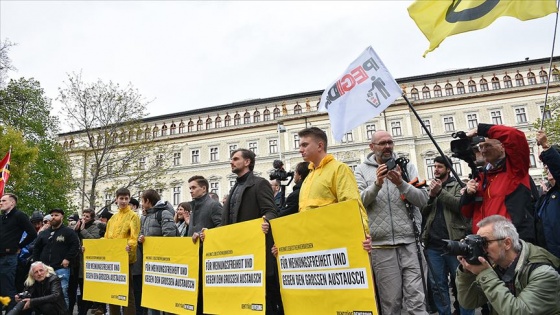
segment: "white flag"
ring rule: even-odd
[[[370,46],[351,64],[341,76],[326,89],[322,95],[320,103],[320,110],[328,112],[335,140],[341,141],[345,133],[364,123],[373,117],[377,116],[397,99],[402,93],[401,89],[371,46]]]

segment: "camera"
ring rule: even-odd
[[[476,157],[474,152],[473,147],[477,145],[481,142],[485,142],[485,138],[481,136],[477,136],[469,139],[464,131],[459,131],[452,134],[452,137],[457,139],[451,141],[450,145],[451,147],[452,157],[458,158],[464,161],[468,164],[472,171],[471,178],[477,178],[478,170],[476,164]]]
[[[389,170],[393,170],[396,166],[397,165],[396,161],[392,158],[391,158],[385,162],[386,167],[387,165],[387,167],[388,172]]]
[[[485,239],[480,236],[475,234],[471,234],[466,236],[462,241],[443,240],[446,244],[446,254],[456,256],[463,256],[469,264],[474,265],[479,265],[481,264],[478,258],[479,256],[486,257],[485,251],[484,250],[486,243]]]
[[[25,305],[25,301],[21,301],[17,303],[6,315],[15,315],[19,314]],[[23,291],[23,292],[17,294],[17,296],[21,299],[31,298],[31,294],[27,291]]]
[[[287,178],[293,178],[294,174],[294,172],[290,171],[288,172],[284,170],[284,165],[282,161],[280,160],[274,160],[273,165],[274,169],[270,175],[270,180],[277,180],[284,181],[289,179]]]

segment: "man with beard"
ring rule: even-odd
[[[52,216],[50,227],[39,234],[33,252],[33,260],[42,262],[52,267],[60,279],[65,302],[67,307],[69,306],[68,289],[71,268],[70,264],[78,262],[76,260],[80,247],[79,240],[75,232],[70,228],[63,225],[64,213],[62,209],[56,208],[51,210],[49,214]]]
[[[449,292],[448,273],[453,283],[455,278],[455,272],[459,264],[455,256],[446,255],[446,243],[443,239],[460,240],[467,234],[468,226],[467,220],[462,216],[460,207],[461,185],[450,175],[452,163],[448,157],[437,156],[434,160],[434,179],[430,182],[430,187],[428,204],[421,209],[425,224],[422,236],[426,251],[426,258],[429,265],[429,277],[435,304],[439,314],[451,314],[451,306]],[[467,310],[460,307],[460,315],[467,315],[474,314],[474,310]]]
[[[522,240],[512,222],[500,215],[492,215],[480,221],[477,225],[478,229],[477,234],[483,239],[485,255],[477,257],[479,264],[469,264],[463,256],[457,256],[461,264],[458,269],[456,280],[459,303],[465,307],[476,308],[489,301],[493,314],[560,314],[560,300],[558,294],[560,290],[560,276],[554,268],[560,267],[560,260],[544,249]]]
[[[101,238],[99,226],[94,222],[95,212],[92,208],[87,208],[82,211],[82,218],[77,223],[74,229],[78,235],[81,244],[83,239],[97,239]],[[86,315],[88,310],[93,306],[93,302],[83,300],[83,286],[84,282],[83,275],[83,265],[84,264],[80,263],[78,275],[78,279],[79,287],[81,293],[78,299],[78,309],[79,315]],[[83,254],[80,249],[79,257],[81,263],[83,260]]]
[[[393,151],[394,143],[392,136],[387,131],[379,130],[373,134],[369,147],[372,151],[364,162],[356,168],[355,175],[363,203],[367,211],[372,243],[372,263],[380,299],[380,307],[383,314],[400,314],[403,306],[409,314],[427,314],[424,304],[425,296],[419,258],[415,241],[415,230],[409,211],[414,215],[418,231],[420,230],[421,214],[418,208],[424,206],[428,200],[428,195],[425,189],[416,187],[404,181],[401,175],[402,171],[398,165],[390,171],[385,163],[391,159],[397,158]],[[408,162],[407,169],[410,179],[415,179],[418,175],[416,167]],[[405,200],[409,202],[413,207],[408,209]]]

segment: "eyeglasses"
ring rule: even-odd
[[[500,241],[505,240],[505,238],[494,239],[488,240],[490,239],[483,238],[485,242],[485,247],[488,247],[491,242]]]
[[[394,144],[394,142],[390,140],[389,141],[385,141],[377,143],[373,143],[373,144],[378,145],[382,147],[384,147],[388,145],[389,146],[393,146]]]
[[[44,223],[45,224],[49,223],[50,222],[46,220],[42,222]]]

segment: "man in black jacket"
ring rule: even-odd
[[[54,315],[64,315],[68,314],[64,300],[60,280],[52,268],[39,261],[33,263],[30,268],[28,277],[25,283],[25,288],[31,297],[26,297],[22,299],[19,295],[14,296],[17,302],[23,301],[25,303],[23,309],[26,313],[35,312],[35,314]]]
[[[17,255],[21,249],[29,244],[36,238],[37,234],[27,215],[16,209],[17,201],[17,195],[7,193],[0,198],[0,208],[1,212],[0,219],[0,296],[8,296],[13,297],[16,293],[15,278],[17,267]],[[15,305],[15,301],[11,301],[7,308],[9,310]],[[23,232],[27,232],[27,236],[20,242]]]
[[[50,227],[40,233],[36,242],[33,255],[33,260],[42,262],[52,267],[61,280],[62,290],[64,294],[64,298],[67,306],[69,305],[68,292],[68,286],[70,274],[70,264],[77,262],[77,257],[80,247],[79,239],[74,230],[63,225],[64,211],[61,209],[52,209],[50,212],[52,218]]]

